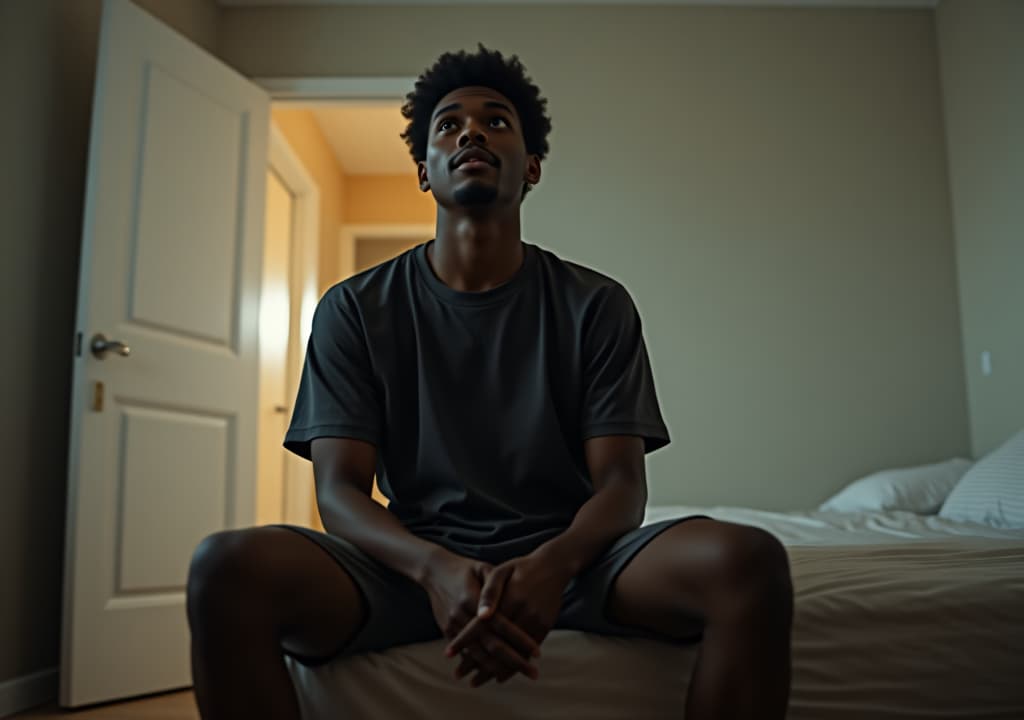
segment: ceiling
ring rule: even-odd
[[[517,0],[513,3],[508,0],[215,0],[220,6],[227,7],[287,6],[400,5],[420,6],[443,5],[516,4],[551,5],[672,5],[729,6],[791,7],[911,8],[935,8],[941,0]]]
[[[376,102],[372,104],[318,105],[306,106],[312,113],[346,174],[352,175],[401,174],[411,174],[415,172],[415,166],[404,140],[398,135],[405,130],[407,122],[400,112],[401,102],[389,103]]]

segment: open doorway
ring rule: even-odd
[[[307,525],[310,514],[309,495],[300,488],[306,477],[281,448],[281,441],[289,419],[292,399],[300,377],[302,354],[319,288],[320,187],[279,128],[271,124],[266,182],[263,259],[260,305],[256,520],[257,525],[285,522]]]
[[[257,493],[257,524],[287,522],[323,530],[316,504],[312,466],[281,448],[298,385],[315,302],[335,283],[379,264],[432,238],[435,212],[431,198],[419,190],[413,161],[400,134],[406,124],[400,113],[401,99],[351,99],[311,101],[287,100],[271,104],[271,162],[268,170],[263,288],[261,295],[259,450]],[[274,146],[279,147],[278,163],[295,164],[302,170],[288,177],[274,163]],[[374,481],[374,499],[386,504]]]

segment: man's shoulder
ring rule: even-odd
[[[390,259],[354,274],[330,286],[323,296],[324,301],[344,307],[387,306],[396,294],[404,294],[410,282],[411,265],[415,246]]]
[[[538,247],[538,255],[541,260],[541,266],[549,281],[549,285],[563,290],[568,297],[584,305],[612,294],[629,294],[624,285],[617,279],[595,268],[576,261],[567,259],[550,250]]]

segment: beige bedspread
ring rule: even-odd
[[[1024,536],[998,538],[926,532],[923,536],[852,544],[811,545],[788,542],[796,596],[796,612],[793,639],[793,682],[789,718],[796,720],[906,720],[916,718],[1024,719]],[[699,650],[646,640],[613,638],[568,631],[553,631],[543,643],[539,682],[518,677],[502,686],[492,683],[476,691],[452,679],[453,662],[442,657],[443,641],[411,645],[339,660],[318,668],[306,668],[288,659],[305,717],[310,720],[467,718],[510,719],[585,718],[589,720],[681,718],[689,674]]]

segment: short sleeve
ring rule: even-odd
[[[669,444],[670,439],[660,411],[639,315],[629,294],[620,284],[606,287],[584,329],[583,346],[583,383],[582,439],[604,435],[638,435],[644,438],[645,454]]]
[[[378,383],[372,371],[364,333],[358,315],[350,306],[354,304],[340,287],[336,286],[321,299],[315,310],[299,386],[290,425],[285,436],[284,447],[306,459],[311,459],[311,441],[318,437],[345,437],[358,439],[380,445],[383,415]]]

